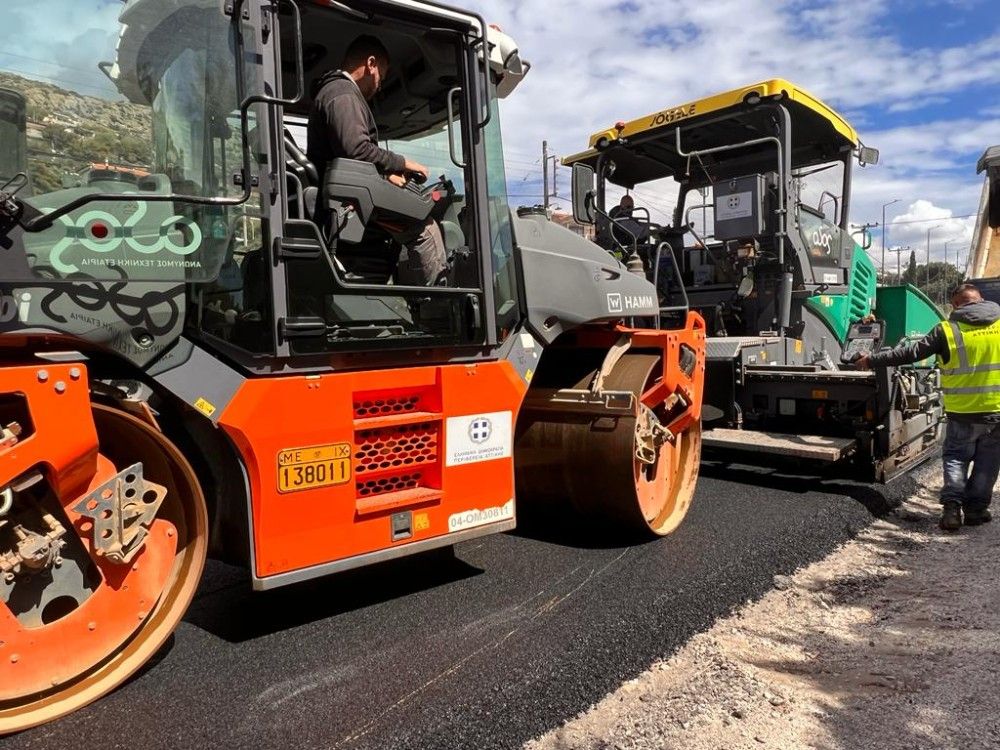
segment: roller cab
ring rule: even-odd
[[[270,589],[513,529],[523,506],[545,506],[566,522],[646,539],[675,529],[690,505],[697,473],[706,328],[696,311],[662,317],[655,284],[599,247],[542,219],[513,216],[508,205],[498,105],[531,70],[512,38],[473,13],[424,2],[250,0],[85,0],[78,12],[46,22],[95,40],[91,59],[69,80],[0,69],[0,596],[0,735],[58,719],[118,687],[155,655],[184,616],[208,557],[243,567],[254,590]],[[308,121],[317,86],[339,67],[353,39],[375,35],[390,56],[390,68],[372,105],[382,146],[428,166],[430,179],[394,185],[370,163],[345,159],[311,162]],[[413,283],[411,241],[426,227],[442,237],[447,266],[427,283]],[[37,3],[15,0],[2,13],[37,15]]]

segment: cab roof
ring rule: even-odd
[[[785,79],[772,79],[658,111],[591,135],[588,150],[562,159],[566,166],[579,162],[595,165],[601,148],[612,154],[617,168],[611,181],[626,187],[665,177],[685,178],[689,167],[688,157],[677,153],[675,132],[682,129],[682,146],[685,151],[741,142],[774,133],[768,122],[770,109],[758,107],[759,101],[780,101],[787,109],[791,119],[793,168],[800,168],[833,160],[861,144],[858,134],[845,118],[812,94]],[[702,156],[700,166],[718,168],[711,177],[726,177],[729,165],[736,174],[745,174],[755,167],[760,171],[775,168],[764,163],[769,159],[773,166],[773,147],[763,147],[743,151]]]

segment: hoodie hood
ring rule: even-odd
[[[341,79],[353,81],[349,75],[340,70],[331,70],[326,73],[314,81],[311,90],[311,98],[315,99],[322,89],[330,82],[337,79]]]
[[[953,310],[950,316],[950,320],[977,326],[990,325],[1000,319],[1000,305],[991,301],[984,300],[979,302],[972,303]]]

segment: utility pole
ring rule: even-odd
[[[559,198],[558,189],[558,166],[559,156],[551,156],[552,164],[552,197]]]
[[[882,206],[882,220],[881,224],[882,230],[882,267],[884,273],[885,265],[885,257],[887,237],[886,224],[886,208],[900,201],[902,199],[894,199],[888,203],[887,203]]]
[[[542,145],[543,186],[544,194],[544,207],[547,213],[549,206],[549,192],[548,169],[548,147],[547,140],[543,140]]]
[[[901,263],[901,256],[903,252],[912,250],[910,246],[902,247],[897,249],[897,285],[902,282]]]

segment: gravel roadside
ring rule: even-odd
[[[775,581],[774,589],[757,602],[748,604],[689,641],[681,650],[626,684],[586,712],[525,746],[529,750],[663,749],[714,750],[745,748],[814,748],[826,750],[941,748],[1000,748],[1000,522],[947,534],[936,529],[939,462],[931,461],[915,473],[919,489],[902,506],[821,561]]]

